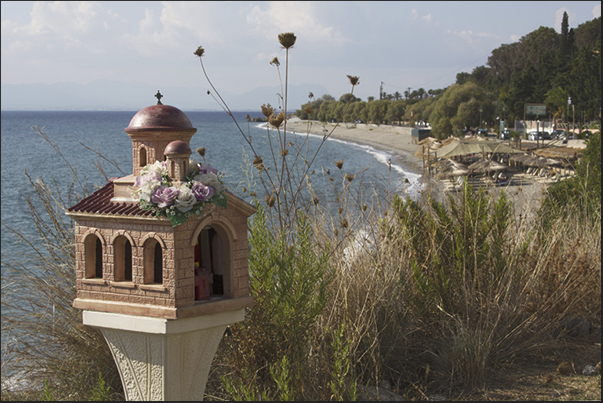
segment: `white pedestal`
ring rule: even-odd
[[[211,364],[220,341],[226,328],[230,324],[244,320],[244,309],[235,310],[189,318],[173,320],[93,311],[83,311],[83,324],[100,328],[110,348],[120,374],[126,399],[130,401],[156,400],[177,401],[203,400],[204,392]]]

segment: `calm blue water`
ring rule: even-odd
[[[35,235],[26,203],[26,196],[34,194],[25,173],[34,179],[40,178],[50,185],[54,179],[63,191],[70,185],[73,174],[61,156],[33,127],[38,126],[51,142],[57,146],[64,158],[78,174],[89,193],[107,183],[95,163],[99,163],[108,178],[129,175],[132,169],[131,141],[124,130],[137,111],[126,112],[92,111],[1,111],[1,216],[4,223],[26,234]],[[192,151],[200,147],[206,147],[205,159],[224,174],[226,186],[237,195],[250,201],[249,190],[256,191],[259,198],[264,200],[261,186],[253,188],[244,183],[245,158],[253,161],[252,152],[230,117],[224,112],[198,112],[185,112],[197,130],[190,143]],[[344,171],[354,173],[367,168],[362,179],[366,185],[369,181],[385,186],[383,182],[389,181],[389,187],[398,186],[406,178],[418,189],[419,174],[404,171],[402,167],[394,166],[390,173],[386,164],[390,155],[367,147],[334,139],[326,142],[312,168],[318,173],[325,169],[330,169],[332,174],[340,175],[333,162],[344,158]],[[236,112],[235,116],[239,125],[252,139],[252,143],[264,160],[264,164],[269,164],[269,152],[267,146],[267,132],[261,123],[247,123],[244,117],[248,114],[253,117],[261,116],[260,112]],[[25,250],[6,229],[2,227],[2,255],[20,253]],[[310,136],[310,154],[317,148],[320,141],[318,136]],[[105,157],[116,162],[121,171],[84,146],[97,150]],[[322,186],[321,175],[314,175],[313,188],[318,189]],[[306,135],[289,135],[287,140],[302,142]],[[243,194],[243,186],[247,187],[248,192]]]

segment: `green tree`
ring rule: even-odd
[[[385,100],[377,100],[368,104],[368,112],[367,116],[369,120],[373,123],[378,125],[382,123],[385,118],[389,101]]]
[[[389,103],[385,117],[385,120],[391,123],[395,122],[399,122],[403,120],[405,109],[405,100],[396,100]]]
[[[462,85],[454,84],[447,89],[441,97],[436,100],[429,118],[432,126],[432,133],[438,138],[442,139],[454,134],[461,135],[462,129],[466,126],[471,126],[475,127],[479,126],[479,111],[480,105],[483,109],[482,116],[485,119],[494,109],[493,104],[485,90],[473,82],[470,81]]]

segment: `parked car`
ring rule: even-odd
[[[486,136],[488,135],[488,130],[484,128],[480,128],[479,130],[478,128],[477,135]]]
[[[360,119],[358,119],[354,122],[358,124],[359,123],[365,123]]]
[[[534,141],[543,139],[543,132],[539,132],[535,130],[531,130],[528,134],[528,140]]]
[[[540,133],[542,133],[542,138],[545,140],[551,140],[551,135],[548,131],[544,131]]]
[[[566,135],[564,130],[562,130],[558,129],[558,130],[553,131],[552,136],[553,139],[562,140],[566,140]]]
[[[510,130],[508,129],[504,129],[500,134],[500,139],[503,140],[509,140],[510,138]]]

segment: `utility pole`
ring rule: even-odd
[[[385,83],[381,82],[380,89],[380,98],[379,98],[380,100],[383,99],[383,84]]]

